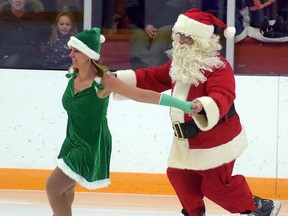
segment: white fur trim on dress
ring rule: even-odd
[[[207,25],[203,23],[197,21],[186,16],[182,14],[180,14],[173,28],[173,30],[175,33],[179,33],[178,32],[182,33],[186,36],[196,36],[206,38],[210,38],[212,35],[214,31],[214,26],[212,25]]]
[[[130,85],[136,86],[137,81],[136,79],[136,75],[134,71],[134,70],[129,69],[127,70],[118,70],[115,72],[113,73],[116,73],[118,79]],[[114,93],[113,94],[113,99],[115,100],[119,100],[119,101],[123,100],[127,100],[128,98],[118,94]]]
[[[65,163],[63,159],[59,159],[57,162],[57,164],[58,168],[62,170],[65,174],[82,186],[90,190],[106,187],[110,185],[111,183],[110,179],[105,179],[92,182],[89,182],[84,178],[70,169]]]
[[[86,55],[90,58],[95,60],[99,60],[100,58],[100,54],[99,54],[90,48],[84,43],[80,40],[75,37],[76,36],[71,36],[70,39],[67,44],[69,48],[70,47],[73,47],[78,50],[85,54]]]
[[[197,98],[202,104],[206,114],[206,116],[205,116],[198,114],[193,118],[196,124],[201,131],[208,131],[218,123],[220,114],[219,109],[217,105],[213,99],[210,97],[205,96]]]
[[[102,78],[97,76],[94,78],[94,80],[96,83],[101,84]],[[97,93],[99,90],[97,86],[96,86],[94,86],[94,87]]]
[[[243,128],[239,135],[232,140],[219,146],[213,148],[205,149],[190,149],[189,147],[188,138],[180,142],[175,136],[174,138],[171,150],[168,161],[168,166],[174,168],[182,169],[199,170],[206,170],[210,169],[215,168],[224,164],[232,161],[239,157],[247,147],[248,143],[245,131]]]

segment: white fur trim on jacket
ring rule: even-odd
[[[119,70],[113,73],[116,73],[117,77],[117,78],[126,83],[130,85],[136,86],[137,81],[136,80],[136,76],[134,71],[129,69],[127,70]],[[121,95],[114,93],[113,94],[113,99],[116,100],[126,100],[129,99]]]
[[[82,186],[90,190],[106,187],[110,185],[111,183],[110,179],[105,179],[92,182],[89,182],[84,178],[70,169],[71,168],[67,166],[63,160],[64,159],[59,159],[57,162],[57,164],[58,168],[62,170],[64,173],[72,179],[74,180]]]
[[[189,147],[188,138],[180,142],[175,136],[174,138],[170,154],[168,161],[168,166],[174,168],[182,169],[199,170],[206,170],[214,168],[230,162],[234,160],[241,155],[243,151],[247,148],[248,144],[247,137],[243,128],[239,135],[232,140],[219,146],[213,148],[207,149],[190,149]]]
[[[181,82],[176,82],[176,84],[175,84],[172,96],[178,99],[186,101],[188,96],[189,91],[191,86],[190,84],[186,84]],[[170,111],[171,119],[172,123],[177,122],[183,123],[184,121],[184,113],[182,110],[175,108],[171,107],[171,113]]]
[[[216,125],[219,120],[220,113],[217,105],[213,99],[211,97],[203,96],[204,97],[197,98],[202,104],[206,114],[206,117],[198,114],[193,118],[196,124],[201,131],[207,131],[214,127]]]
[[[115,73],[117,74],[117,78],[126,83],[131,85],[136,86],[136,76],[134,71],[129,69],[127,70],[117,70]]]

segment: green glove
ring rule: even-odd
[[[166,94],[161,94],[161,99],[160,97],[159,105],[168,106],[170,107],[174,107],[182,110],[186,113],[189,114],[194,105],[194,104],[191,100],[191,102],[180,100],[176,98],[174,98]]]

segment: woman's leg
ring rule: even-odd
[[[50,205],[53,211],[54,215],[55,216],[70,216],[72,215],[72,211],[71,207],[74,199],[74,188],[76,184],[76,182],[70,178],[65,174],[58,168],[56,168],[49,177],[47,182],[46,185],[46,191]]]

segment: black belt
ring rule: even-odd
[[[194,137],[201,131],[197,126],[194,120],[188,122],[182,123],[177,122],[173,123],[173,127],[175,136],[179,139],[177,140],[183,140],[186,138],[192,138]],[[216,125],[217,125],[225,121],[227,117],[228,118],[231,118],[236,112],[235,108],[234,103],[233,103],[229,110],[227,114],[222,117],[217,123]]]

